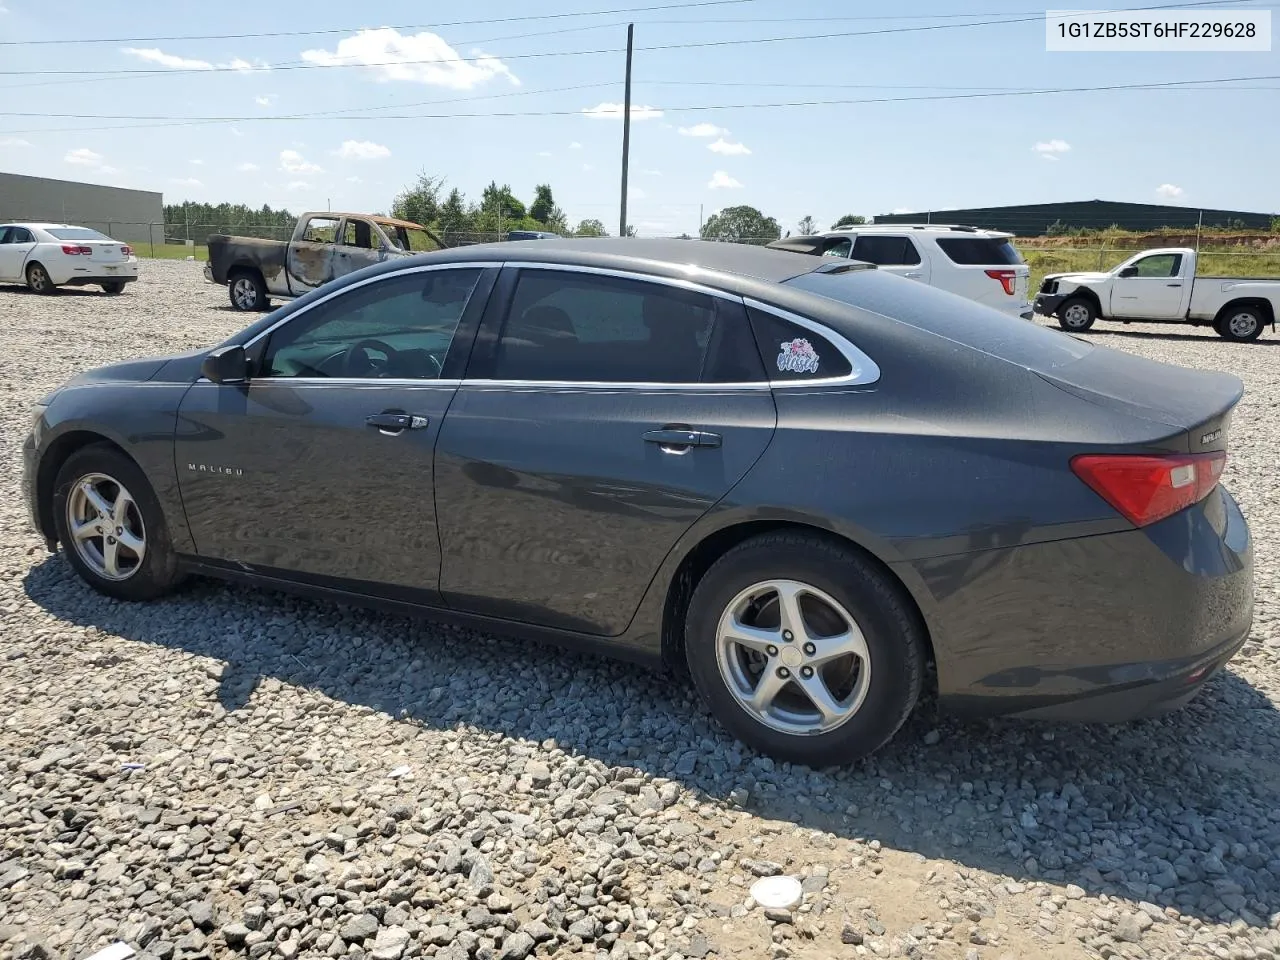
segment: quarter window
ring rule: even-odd
[[[852,259],[884,266],[916,265],[921,263],[919,252],[909,237],[872,234],[859,235],[853,248]]]
[[[741,304],[663,284],[587,273],[525,270],[520,275],[492,362],[491,377],[500,380],[644,383],[677,383],[759,381],[764,379]]]
[[[349,290],[287,323],[269,337],[259,376],[278,378],[438,379],[456,330],[482,270],[471,268],[402,274]]]
[[[749,312],[759,351],[764,361],[769,379],[776,381],[810,380],[848,376],[852,371],[851,363],[829,340],[811,330],[783,319],[771,313],[751,308]]]
[[[304,241],[323,243],[334,243],[339,223],[338,218],[314,217],[309,220],[300,239]]]

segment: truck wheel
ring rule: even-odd
[[[232,273],[228,280],[229,299],[234,309],[245,312],[266,310],[269,306],[268,293],[264,282],[258,274],[244,270]]]
[[[1241,306],[1231,308],[1224,312],[1215,323],[1215,328],[1222,338],[1238,342],[1250,342],[1256,340],[1262,332],[1264,321],[1260,311],[1254,307]]]
[[[1094,323],[1097,318],[1097,311],[1092,301],[1082,297],[1076,297],[1068,300],[1061,305],[1058,311],[1058,321],[1061,328],[1070,332],[1082,332],[1088,330]]]

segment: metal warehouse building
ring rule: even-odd
[[[1151,230],[1163,227],[1194,229],[1202,222],[1203,227],[1269,229],[1276,214],[1151,204],[1095,200],[979,208],[925,211],[906,214],[877,215],[873,221],[878,224],[935,222],[945,224],[958,224],[1006,231],[1022,236],[1042,236],[1055,224],[1068,228],[1104,229],[1113,226],[1135,231]]]
[[[0,172],[0,221],[66,222],[93,228],[120,240],[136,244],[164,242],[163,198],[161,193]]]

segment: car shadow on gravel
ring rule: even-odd
[[[1262,929],[1280,909],[1280,714],[1268,697],[1230,670],[1213,680],[1193,703],[1164,718],[1119,726],[1070,726],[1004,720],[968,724],[937,717],[934,703],[924,702],[893,741],[870,759],[853,767],[819,771],[775,763],[740,746],[714,725],[685,680],[626,664],[418,620],[299,599],[273,592],[195,579],[172,598],[146,605],[106,601],[81,583],[60,556],[42,558],[24,577],[31,601],[65,622],[220,662],[216,698],[230,714],[246,708],[264,677],[434,730],[467,728],[555,746],[622,770],[675,780],[704,798],[741,805],[759,817],[852,838],[878,839],[883,847],[995,873],[1017,882],[1039,879],[1182,912],[1209,922],[1239,922]],[[168,660],[195,698],[209,697],[208,663]],[[356,759],[369,745],[352,743]]]

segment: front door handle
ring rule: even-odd
[[[642,436],[645,441],[659,444],[664,450],[670,448],[675,452],[682,452],[692,447],[719,447],[722,441],[722,437],[718,434],[684,428],[664,428],[646,431]]]
[[[909,278],[918,278],[922,275],[920,271],[905,272],[902,276]]]
[[[1167,284],[1168,287],[1181,287],[1182,283],[1169,283],[1171,284]]]
[[[381,433],[392,435],[397,434],[406,429],[420,429],[426,427],[429,423],[428,417],[412,415],[405,413],[383,412],[366,417],[366,423],[370,426],[377,427]]]

